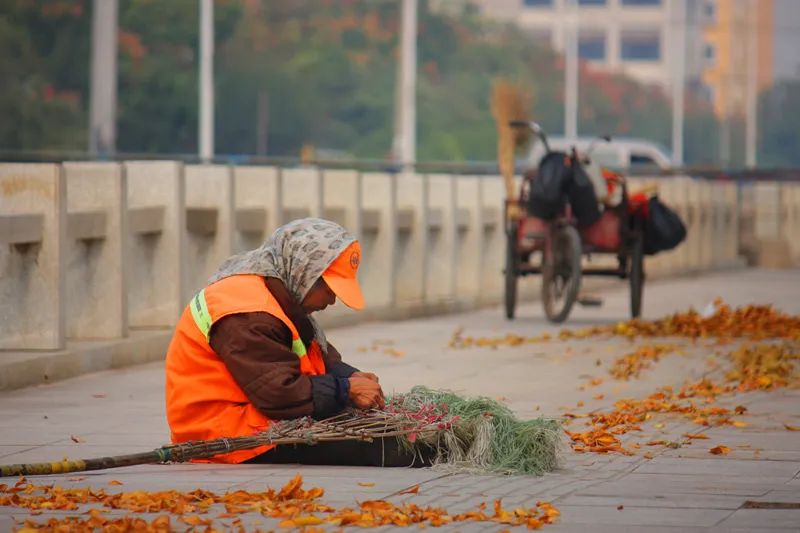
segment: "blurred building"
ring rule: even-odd
[[[758,31],[758,88],[764,88],[772,83],[773,57],[772,0],[451,0],[439,0],[439,4],[474,4],[487,17],[516,24],[530,31],[534,39],[564,53],[572,6],[577,6],[578,55],[597,69],[625,75],[643,83],[659,85],[666,90],[673,84],[677,54],[683,54],[686,89],[711,100],[718,114],[736,115],[743,110],[746,92],[748,31]]]
[[[773,85],[774,71],[774,33],[773,0],[717,0],[706,2],[706,23],[703,29],[704,44],[703,55],[705,66],[702,79],[710,94],[717,116],[744,115],[748,89],[749,61],[754,58],[757,66],[755,70],[756,86],[759,92]],[[753,44],[755,48],[755,58],[748,52]]]

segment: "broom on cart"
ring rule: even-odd
[[[517,188],[514,183],[515,165],[515,153],[518,148],[527,144],[530,139],[531,132],[526,128],[511,128],[510,121],[527,121],[531,119],[528,110],[528,103],[532,98],[519,84],[499,77],[493,84],[491,98],[491,110],[495,121],[498,139],[497,144],[497,155],[498,165],[505,184],[507,209],[506,214],[507,220],[516,220],[522,216],[517,201]]]
[[[311,445],[339,441],[368,441],[396,437],[404,448],[416,453],[425,448],[435,450],[434,466],[457,470],[540,475],[557,467],[563,432],[558,421],[544,418],[525,421],[518,420],[505,405],[487,398],[465,398],[451,392],[415,387],[409,393],[393,395],[384,410],[348,410],[336,416],[322,420],[315,420],[309,417],[276,422],[266,431],[254,435],[189,442],[165,446],[148,452],[109,457],[25,464],[0,465],[0,477],[70,473],[146,464],[177,463],[268,445]]]

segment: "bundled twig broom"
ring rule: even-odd
[[[488,398],[467,399],[446,391],[437,391],[415,386],[410,393],[396,395],[391,398],[385,410],[360,411],[352,410],[321,421],[305,418],[277,422],[267,431],[251,436],[189,442],[161,447],[149,452],[102,458],[26,464],[0,465],[0,477],[7,476],[55,474],[104,469],[143,464],[183,462],[266,445],[315,444],[338,441],[369,441],[386,438],[398,438],[404,446],[415,452],[422,446],[435,448],[434,464],[460,470],[531,474],[540,474],[556,467],[562,431],[557,421],[542,419],[527,421],[518,421],[508,408]]]
[[[517,148],[529,140],[530,132],[523,129],[511,128],[508,123],[513,120],[530,120],[528,109],[528,103],[530,97],[519,84],[501,78],[494,81],[491,96],[491,108],[496,126],[498,138],[497,153],[498,165],[505,184],[507,201],[513,202],[517,197],[517,193],[513,178],[514,174],[514,155]],[[513,217],[517,216],[516,210],[510,208],[515,204],[510,202],[508,216]]]

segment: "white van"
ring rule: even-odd
[[[551,150],[569,152],[572,146],[576,146],[579,152],[586,153],[593,143],[591,158],[594,164],[616,170],[633,170],[640,171],[648,169],[665,169],[671,167],[671,154],[666,148],[657,143],[642,138],[614,138],[609,142],[593,137],[581,137],[577,139],[568,139],[564,137],[548,137],[548,142]],[[529,157],[524,158],[523,166],[536,167],[546,151],[541,141],[536,140],[530,151]]]

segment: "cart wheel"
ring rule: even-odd
[[[507,240],[506,261],[504,273],[505,279],[505,299],[504,297],[506,319],[514,320],[517,296],[518,271],[519,257],[517,250],[517,238],[518,232],[516,224],[510,224],[507,234]]]
[[[568,225],[557,229],[552,233],[551,254],[545,254],[542,271],[542,296],[545,314],[550,321],[557,323],[563,322],[568,316],[577,298],[581,282],[581,263],[582,253],[580,237],[574,226]]]
[[[630,292],[631,314],[631,318],[640,318],[641,312],[645,276],[644,269],[643,237],[640,232],[635,239],[631,250],[629,279],[630,281]]]

